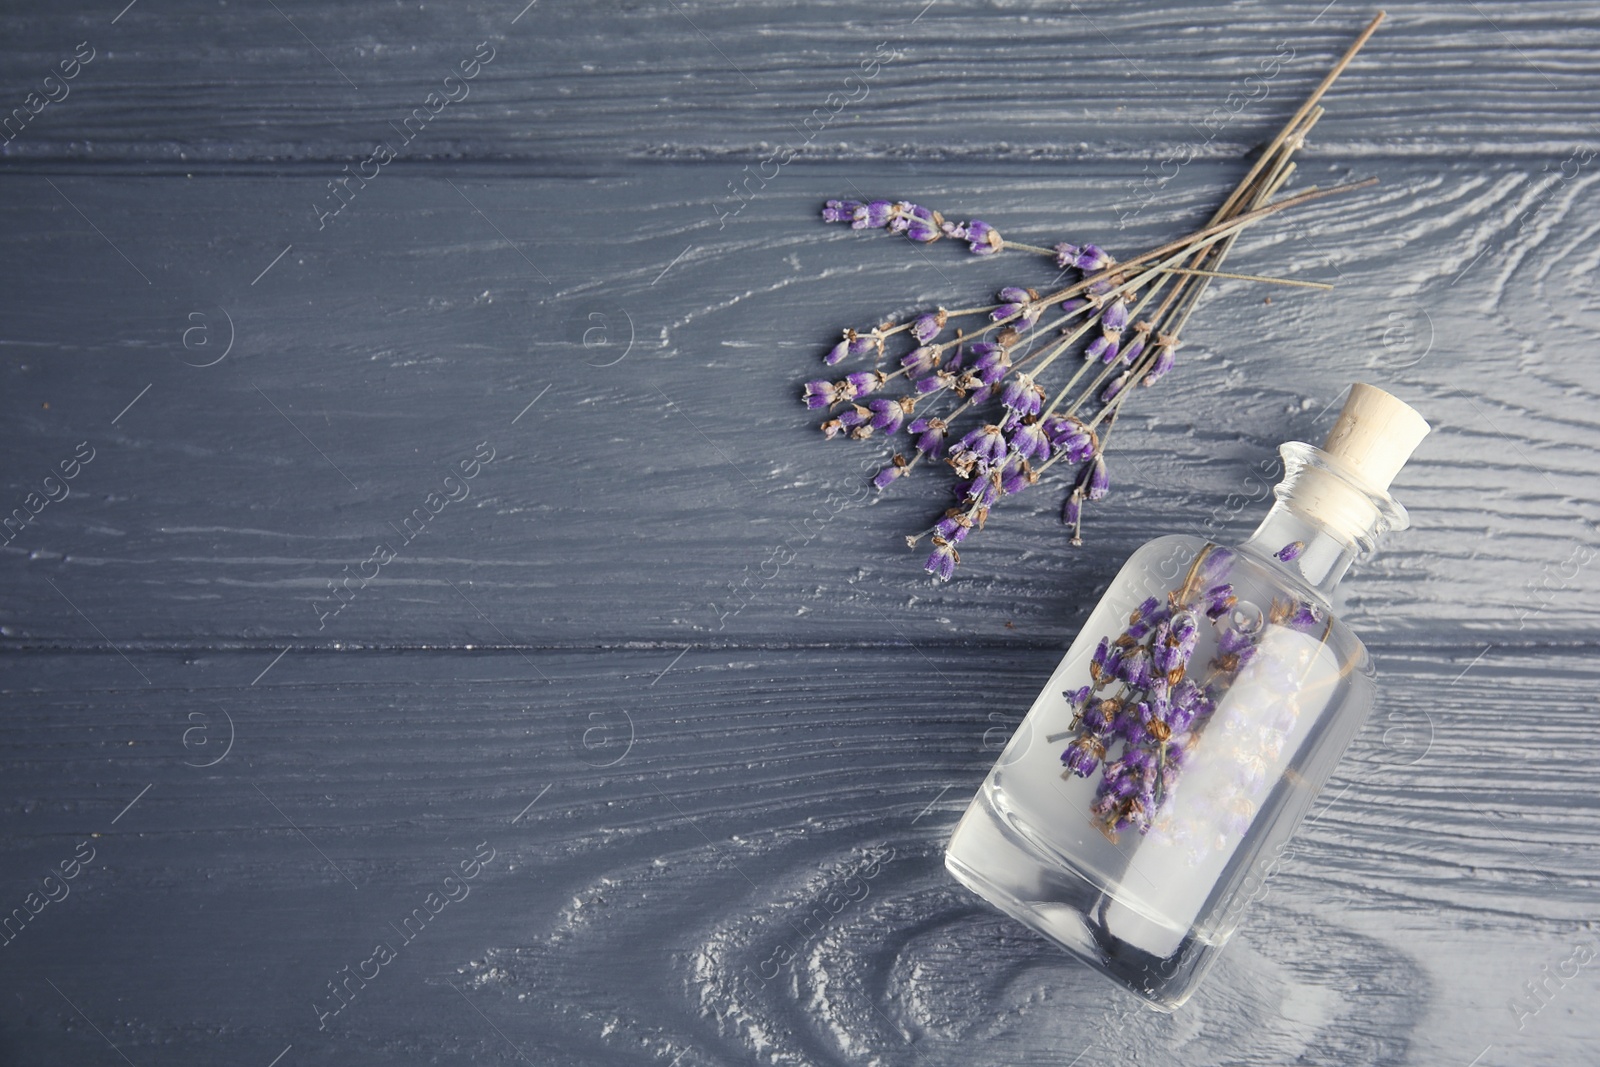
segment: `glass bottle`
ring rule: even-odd
[[[1416,411],[1382,390],[1357,383],[1322,449],[1294,441],[1281,446],[1286,471],[1272,509],[1249,540],[1231,550],[1188,535],[1163,536],[1136,551],[1121,570],[999,758],[951,837],[945,863],[957,880],[1163,1010],[1174,1010],[1189,997],[1278,862],[1290,837],[1369,712],[1374,696],[1374,674],[1363,644],[1330,610],[1329,597],[1353,560],[1385,530],[1406,528],[1407,515],[1385,490],[1430,427]]]

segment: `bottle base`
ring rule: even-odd
[[[1219,947],[1183,931],[1174,931],[1109,892],[1098,879],[1029,840],[993,803],[992,786],[986,781],[955,830],[946,851],[946,867],[955,879],[999,909],[1066,949],[1102,975],[1135,994],[1155,1009],[1169,1013],[1186,1002]]]

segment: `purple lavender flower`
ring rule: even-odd
[[[946,320],[942,308],[939,312],[923,314],[914,320],[910,331],[919,343],[926,344],[934,339],[942,329]]]
[[[919,394],[926,394],[935,392],[949,387],[957,381],[956,376],[946,371],[937,371],[933,374],[915,379],[913,384],[915,391]]]
[[[855,211],[862,206],[859,202],[851,200],[827,200],[821,216],[827,222],[848,222],[852,221]]]
[[[1083,725],[1086,731],[1096,734],[1106,734],[1112,730],[1122,706],[1116,699],[1088,700],[1082,711]]]
[[[1167,676],[1169,682],[1176,684],[1186,667],[1196,648],[1199,634],[1198,625],[1192,614],[1185,611],[1174,615],[1169,624],[1164,624],[1166,632],[1157,631],[1158,636],[1152,643],[1152,657],[1155,668]]]
[[[1023,423],[1013,430],[1010,437],[1010,446],[1018,454],[1027,459],[1039,461],[1047,458],[1051,451],[1051,446],[1041,426],[1036,423]]]
[[[977,255],[990,255],[1000,250],[1003,246],[1003,241],[999,233],[992,226],[980,220],[972,220],[966,224],[964,235],[969,242],[969,251]]]
[[[835,390],[834,383],[819,379],[810,381],[805,384],[802,398],[807,408],[818,409],[829,407],[833,401]]]
[[[908,432],[917,435],[915,446],[918,451],[935,456],[941,455],[948,432],[948,426],[942,419],[935,417],[919,417],[911,422],[908,427]]]
[[[1076,530],[1081,521],[1082,496],[1075,491],[1067,496],[1063,503],[1061,520],[1063,524],[1072,527]],[[1074,543],[1077,543],[1075,535]]]
[[[1199,581],[1208,586],[1213,585],[1229,573],[1235,554],[1229,549],[1217,546],[1212,546],[1200,564],[1198,572]]]
[[[878,472],[872,480],[873,485],[881,491],[905,472],[905,467],[894,464],[890,464]]]
[[[1008,287],[1001,290],[998,295],[999,305],[990,314],[991,319],[996,322],[1016,316],[1020,316],[1012,326],[1022,331],[1031,328],[1038,320],[1043,310],[1038,301],[1038,295],[1034,290],[1015,287]]]
[[[1118,337],[1128,321],[1128,305],[1126,301],[1119,299],[1108,305],[1103,314],[1101,321],[1102,330]]]
[[[1071,773],[1081,778],[1087,777],[1095,770],[1106,753],[1104,743],[1092,735],[1082,735],[1069,744],[1061,757],[1064,764]]]
[[[981,463],[992,466],[1002,459],[1006,451],[1006,441],[999,427],[991,424],[982,426],[971,431],[961,438],[956,447],[956,451],[970,453]]]
[[[876,200],[857,207],[852,218],[852,227],[857,229],[870,228],[883,228],[889,223],[895,206],[887,200]]]
[[[1021,373],[1006,383],[1001,392],[1001,405],[1024,416],[1037,415],[1041,409],[1045,391],[1026,373]]]
[[[1112,258],[1102,249],[1095,245],[1089,244],[1083,246],[1075,262],[1076,266],[1086,273],[1092,273],[1101,270],[1113,262]]]
[[[959,490],[963,501],[969,506],[986,510],[994,504],[1001,496],[997,472],[984,471],[963,484],[959,484]]]
[[[939,238],[940,232],[932,222],[915,216],[911,221],[905,235],[911,240],[921,243],[931,242]]]
[[[1101,682],[1103,678],[1109,677],[1105,669],[1108,660],[1110,645],[1109,637],[1102,636],[1091,658],[1089,665],[1089,672],[1091,680],[1097,687]]]
[[[1175,346],[1168,344],[1158,343],[1155,360],[1141,383],[1145,386],[1151,386],[1171,370],[1175,362]]]
[[[1151,680],[1151,655],[1142,647],[1136,647],[1124,655],[1120,665],[1119,675],[1131,688],[1142,689],[1148,686]]]
[[[932,540],[934,548],[925,565],[925,570],[934,575],[941,581],[948,581],[953,575],[956,566],[959,561],[959,553],[954,545],[935,534]]]
[[[877,398],[869,402],[868,407],[873,412],[872,426],[886,434],[891,434],[899,430],[907,413],[906,404],[900,399]]]
[[[850,344],[848,340],[841,340],[824,356],[824,363],[831,366],[836,364],[843,360],[849,353]]]
[[[1054,246],[1056,254],[1056,261],[1058,268],[1063,270],[1077,266],[1078,260],[1083,251],[1079,246],[1069,243],[1059,243]]]
[[[1000,467],[1001,483],[1001,492],[1007,495],[1019,492],[1036,480],[1026,459],[1017,452],[1010,452]]]
[[[1120,358],[1125,362],[1131,365],[1136,364],[1143,353],[1146,345],[1146,334],[1142,332],[1137,332],[1133,340],[1121,351]]]
[[[941,234],[935,213],[928,209],[919,205],[902,202],[895,205],[900,213],[890,222],[890,228],[899,232],[904,232],[909,239],[921,243],[930,242],[939,238]]]
[[[1083,686],[1075,690],[1064,691],[1062,695],[1073,712],[1075,717],[1083,715],[1093,690],[1090,686]]]
[[[952,543],[958,543],[966,538],[971,529],[972,521],[966,514],[958,509],[950,509],[942,518],[935,523],[933,530],[934,534]]]
[[[940,350],[938,346],[924,345],[913,350],[901,359],[901,364],[911,376],[925,375],[939,364]]]
[[[1061,451],[1070,463],[1080,463],[1093,454],[1096,441],[1095,436],[1084,423],[1072,416],[1053,416],[1044,422],[1044,430],[1052,445]]]
[[[1086,498],[1094,502],[1103,499],[1109,491],[1109,476],[1102,454],[1096,453],[1089,463],[1085,465],[1079,484],[1084,487]]]
[[[1128,383],[1132,371],[1125,371],[1110,382],[1102,392],[1099,399],[1103,402],[1108,403],[1121,393]]]
[[[1304,632],[1314,628],[1323,621],[1321,611],[1312,605],[1305,603],[1300,603],[1285,624],[1290,628]]]
[[[871,423],[873,419],[873,412],[868,407],[861,405],[852,405],[841,412],[837,420],[847,429],[854,429]]]
[[[1297,540],[1286,544],[1275,553],[1276,558],[1285,563],[1292,562],[1300,557],[1306,546],[1304,540]]]
[[[1117,717],[1115,726],[1118,733],[1131,744],[1136,744],[1146,739],[1146,729],[1152,720],[1150,705],[1143,701],[1125,702]]]
[[[1216,620],[1233,610],[1237,603],[1237,599],[1231,584],[1225,583],[1213,587],[1207,590],[1202,597],[1208,619]]]
[[[887,376],[880,371],[850,373],[839,386],[839,391],[845,393],[839,399],[852,399],[873,393],[887,382]]]

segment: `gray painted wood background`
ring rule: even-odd
[[[112,3],[10,4],[0,16],[0,176],[3,513],[75,472],[0,550],[0,911],[29,913],[0,950],[0,1064],[1071,1064],[1581,1064],[1595,1062],[1597,852],[1596,371],[1600,9],[1573,3],[1402,4],[1331,96],[1294,186],[1377,175],[1379,186],[1257,227],[1235,250],[1235,268],[1335,283],[1330,294],[1216,284],[1174,375],[1131,409],[1086,546],[1069,548],[1049,490],[998,511],[951,585],[933,585],[900,540],[943,506],[937,477],[860,495],[865,444],[824,442],[795,397],[837,329],[1030,279],[1037,266],[823,226],[820,201],[862,190],[988,219],[1019,240],[1085,239],[1130,254],[1194,227],[1371,13],[1340,3],[612,3]],[[1395,488],[1415,520],[1345,581],[1342,608],[1375,653],[1384,699],[1217,972],[1180,1014],[1157,1017],[950,882],[939,854],[955,818],[1120,560],[1146,538],[1177,530],[1242,538],[1258,519],[1277,442],[1319,438],[1345,385],[1360,378],[1404,395],[1437,427]],[[315,605],[475,453],[493,458],[337,615]],[[328,186],[476,56],[476,76],[340,209]],[[875,855],[869,895],[815,931],[797,921]],[[328,985],[367,965],[380,941],[392,954],[342,1011]],[[742,199],[731,191],[785,145],[799,154]],[[808,140],[805,119],[861,85],[866,91]],[[427,925],[402,920],[449,892]]]

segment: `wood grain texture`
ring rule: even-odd
[[[1010,232],[1046,241],[1064,237],[1054,203],[1079,204],[1073,235],[1138,249],[1189,227],[1238,167],[1194,167],[1195,197],[1119,233],[1100,190],[1119,187],[1126,169],[1081,167],[1068,179],[994,171],[940,178],[883,170],[789,172],[723,230],[692,209],[715,168],[652,168],[606,180],[399,176],[374,183],[322,232],[292,180],[109,178],[8,177],[4,222],[31,262],[30,281],[0,297],[14,359],[7,364],[13,506],[83,440],[97,449],[70,498],[49,506],[0,556],[15,596],[4,606],[5,639],[28,646],[611,645],[626,642],[1024,641],[1058,647],[1131,545],[1181,527],[1239,539],[1259,520],[1279,441],[1322,438],[1349,380],[1367,379],[1413,402],[1437,427],[1395,486],[1417,520],[1346,584],[1349,619],[1372,635],[1430,628],[1465,648],[1505,632],[1564,641],[1596,633],[1584,576],[1593,541],[1593,451],[1600,442],[1586,247],[1573,236],[1592,222],[1590,174],[1551,195],[1530,225],[1515,226],[1530,180],[1522,166],[1362,165],[1384,184],[1264,228],[1237,251],[1240,266],[1336,283],[1334,293],[1278,292],[1270,309],[1249,282],[1217,286],[1174,376],[1135,403],[1112,464],[1116,493],[1091,514],[1089,545],[1074,552],[1056,518],[1062,482],[1008,505],[966,551],[962,583],[932,588],[901,540],[940,513],[949,478],[932,470],[876,498],[863,485],[889,452],[878,442],[824,442],[796,397],[840,327],[935,304],[980,300],[1005,281],[1048,282],[1035,262],[983,263],[942,245],[920,254],[899,240],[828,229],[813,217],[821,198],[850,188],[903,190],[956,211],[983,209]],[[403,523],[481,441],[496,451],[462,502],[448,506],[407,546]],[[381,541],[400,553],[332,619],[328,584],[356,575]],[[231,321],[235,344],[222,363],[197,369],[226,339]],[[110,231],[102,241],[61,194]]]
[[[1045,485],[996,513],[949,586],[932,585],[902,541],[944,506],[937,473],[867,494],[862,468],[883,446],[824,441],[796,399],[837,329],[1050,277],[1036,263],[825,228],[815,214],[826,196],[904,195],[1038,243],[1077,238],[1133,253],[1197,225],[1368,13],[1316,3],[853,4],[359,5],[73,5],[0,11],[0,118],[86,39],[96,57],[0,151],[0,222],[9,272],[0,293],[0,518],[90,447],[69,487],[0,544],[0,916],[82,845],[95,859],[0,948],[0,1064],[71,1063],[1061,1064],[1583,1064],[1592,1061],[1594,969],[1567,963],[1596,944],[1596,511],[1595,92],[1600,16],[1577,4],[1402,5],[1336,92],[1293,187],[1377,175],[1378,187],[1259,226],[1229,265],[1336,285],[1326,295],[1217,283],[1173,375],[1131,410],[1112,455],[1113,490],[1074,551],[1056,519],[1061,487]],[[1382,701],[1212,978],[1182,1013],[1155,1017],[950,881],[939,854],[955,819],[1120,561],[1142,540],[1173,531],[1240,539],[1263,512],[1277,443],[1319,439],[1355,378],[1396,391],[1436,427],[1394,487],[1415,521],[1344,582],[1341,609],[1378,661]],[[481,40],[496,48],[480,77],[340,208],[328,183],[370,153]],[[857,100],[770,178],[734,193],[882,43],[894,51]],[[494,853],[461,899],[400,927],[484,842]],[[401,549],[333,615],[327,590],[382,540]],[[330,989],[380,941],[396,954],[341,1010]],[[459,463],[489,450],[464,499],[427,511]],[[866,897],[818,923],[818,903],[869,868]],[[1266,88],[1226,118],[1228,94]]]
[[[1153,160],[1181,151],[1227,161],[1272,131],[1274,117],[1293,109],[1372,12],[1314,0],[1193,4],[911,2],[871,5],[835,0],[798,7],[781,1],[539,4],[522,14],[524,3],[390,6],[291,0],[270,5],[135,6],[113,25],[102,4],[8,10],[0,19],[0,39],[7,41],[6,107],[17,106],[82,40],[98,51],[61,103],[48,105],[3,151],[12,159],[122,160],[173,163],[355,159],[414,109],[484,40],[498,49],[466,98],[446,109],[404,153],[413,159],[502,159],[595,170],[624,159],[720,157],[747,164],[788,143],[812,159],[1079,160],[1117,156]],[[1397,3],[1319,130],[1317,153],[1453,158],[1464,152],[1563,155],[1594,140],[1600,15],[1581,4],[1497,2],[1479,4]],[[824,125],[803,123],[836,92],[853,99]],[[855,83],[880,42],[899,57]]]
[[[1388,696],[1195,1006],[1169,1019],[1137,1013],[1099,979],[954,887],[941,868],[942,841],[1009,728],[990,708],[1022,708],[1053,665],[1035,652],[933,649],[923,671],[907,675],[879,650],[627,652],[297,654],[252,686],[261,655],[42,653],[1,662],[11,736],[4,846],[19,883],[47,869],[91,832],[97,857],[66,899],[47,907],[6,949],[8,1062],[96,1061],[98,1039],[41,979],[52,979],[136,1062],[266,1061],[287,1043],[361,1065],[432,1053],[441,1062],[514,1062],[495,1026],[535,1062],[955,1062],[981,1040],[996,1062],[1064,1062],[1091,1044],[1198,1063],[1454,1062],[1484,1045],[1576,1063],[1591,1036],[1574,987],[1520,1030],[1506,1002],[1585,937],[1600,869],[1588,844],[1600,826],[1582,753],[1542,756],[1586,728],[1596,671],[1569,654],[1489,654],[1463,677],[1429,653],[1383,652]],[[1481,789],[1486,741],[1527,684],[1543,688],[1545,712],[1503,795]],[[390,930],[482,840],[497,853],[467,894],[406,945]],[[316,1008],[337,970],[370,954],[373,939],[394,943],[400,957],[319,1032]],[[799,923],[875,849],[885,856],[860,900],[821,925]],[[782,943],[802,958],[779,973],[767,962]]]

